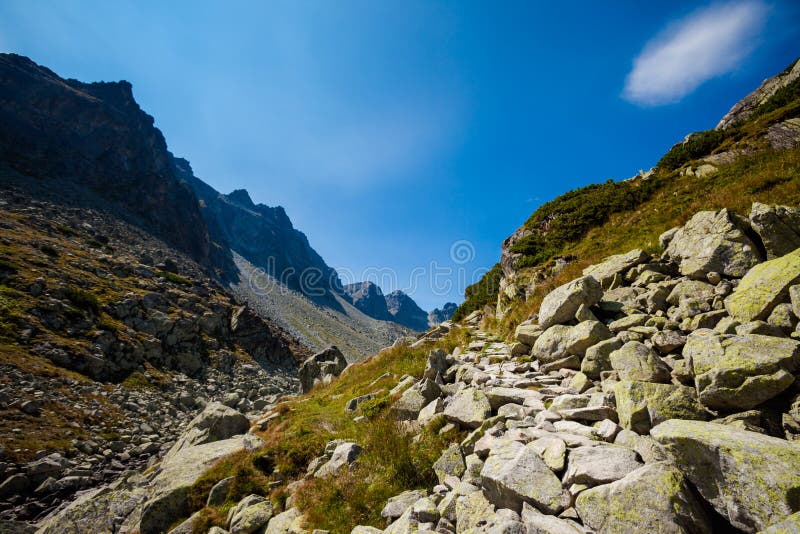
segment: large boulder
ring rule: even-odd
[[[464,388],[454,395],[452,399],[445,409],[444,414],[448,421],[458,424],[463,427],[468,428],[478,428],[484,420],[490,416],[492,411],[490,403],[487,397],[481,390],[474,388]]]
[[[781,257],[765,262],[754,267],[745,275],[734,292],[725,299],[725,307],[730,315],[741,322],[746,322],[756,320],[766,320],[775,307],[780,303],[789,301],[789,287],[800,282],[800,248]]]
[[[638,341],[629,341],[620,348],[610,353],[610,362],[612,367],[618,374],[621,379],[651,382],[670,382],[670,369],[651,348]]]
[[[735,527],[748,532],[757,532],[797,511],[800,506],[800,446],[784,440],[719,424],[697,421],[669,420],[650,430],[652,437],[662,444],[684,474],[708,502]]]
[[[642,463],[638,460],[636,452],[628,448],[612,445],[599,445],[595,446],[582,446],[569,450],[567,468],[563,480],[563,484],[583,484],[592,486],[608,483],[621,479],[631,472],[641,467]]]
[[[584,356],[588,348],[602,341],[614,337],[606,325],[601,322],[594,320],[587,320],[579,323],[571,329],[567,338],[566,349],[567,353],[580,356]]]
[[[712,532],[709,519],[679,470],[665,463],[652,463],[639,468],[618,481],[586,490],[578,495],[575,507],[584,524],[599,534],[614,534],[631,532],[674,533],[697,534]]]
[[[703,405],[716,409],[750,409],[786,390],[795,381],[792,373],[800,360],[800,343],[791,339],[760,335],[751,335],[726,337],[705,328],[689,334],[683,355],[691,364],[700,401]]]
[[[449,446],[442,454],[432,467],[440,483],[444,483],[446,477],[453,476],[460,478],[463,476],[466,470],[466,466],[462,450],[458,444],[454,443]]]
[[[583,271],[583,276],[591,276],[601,283],[603,288],[608,289],[615,277],[623,274],[631,268],[637,265],[647,262],[650,257],[647,253],[640,249],[636,249],[626,253],[611,256],[605,259],[602,263],[585,268]]]
[[[551,514],[558,514],[569,502],[569,496],[563,491],[561,482],[538,454],[533,444],[524,445],[514,440],[501,439],[495,443],[481,471],[481,479],[488,498],[498,508],[507,508],[520,512],[524,501],[532,504],[541,510]]]
[[[220,459],[243,450],[251,451],[263,445],[263,440],[253,435],[248,434],[224,440],[184,448],[161,463],[159,472],[149,485],[149,495],[141,513],[140,526],[141,534],[154,534],[162,532],[177,519],[189,515],[189,493],[194,483]]]
[[[543,363],[550,363],[562,359],[568,355],[567,348],[572,330],[572,326],[557,324],[549,327],[537,338],[533,346],[531,354]]]
[[[416,420],[421,410],[441,395],[441,388],[432,380],[425,378],[410,388],[406,390],[392,407],[392,413],[394,417],[400,420]]]
[[[599,378],[602,371],[611,371],[613,368],[611,364],[610,357],[611,353],[622,347],[623,343],[618,338],[612,338],[600,342],[588,348],[581,363],[581,371],[590,378],[595,380]]]
[[[538,323],[541,327],[546,328],[559,323],[564,323],[573,319],[575,314],[582,305],[588,307],[595,305],[600,301],[603,295],[603,290],[599,282],[591,276],[583,276],[557,288],[545,296],[540,307]]]
[[[642,434],[647,434],[652,427],[670,419],[706,420],[707,415],[702,405],[698,402],[696,393],[693,388],[679,385],[624,380],[614,384],[614,392],[619,423],[624,428]]]
[[[757,232],[763,244],[767,254],[767,260],[782,256],[800,248],[800,209],[786,206],[772,206],[760,203],[754,202],[749,216],[752,228]]]
[[[362,452],[361,446],[352,442],[344,442],[336,445],[330,459],[315,472],[314,476],[318,478],[323,478],[334,475],[343,469],[348,468],[355,462]]]
[[[303,393],[307,392],[318,383],[328,383],[335,377],[341,374],[347,366],[347,362],[344,356],[337,347],[332,346],[306,359],[300,366],[298,370],[298,377],[300,381],[301,391]]]
[[[245,434],[251,426],[248,418],[236,410],[217,402],[208,403],[203,411],[194,418],[180,437],[167,454],[165,458],[170,458],[184,448],[229,438],[236,435]]]
[[[703,278],[710,272],[715,272],[732,277],[741,277],[761,260],[757,247],[747,235],[750,223],[728,210],[724,209],[718,212],[708,211],[698,212],[673,236],[666,249],[665,256],[679,264],[681,274],[695,278]]]

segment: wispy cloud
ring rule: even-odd
[[[630,101],[644,105],[659,105],[677,102],[707,80],[731,71],[736,68],[752,49],[755,38],[763,27],[768,8],[762,0],[746,0],[742,1],[713,4],[671,24],[647,44],[634,62],[633,68],[626,80],[623,96]]]

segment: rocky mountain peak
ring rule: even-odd
[[[386,301],[387,307],[395,322],[417,331],[423,331],[428,329],[428,316],[426,312],[420,308],[412,298],[407,294],[400,290],[396,290],[386,295]]]
[[[764,80],[758,88],[736,103],[724,117],[720,121],[716,127],[716,130],[726,130],[740,123],[745,120],[760,106],[766,102],[780,90],[788,86],[800,78],[800,59],[798,59],[783,71],[779,74]]]
[[[371,281],[365,281],[344,285],[343,292],[357,309],[369,316],[381,320],[393,320],[392,316],[389,312],[386,299],[379,286]]]
[[[227,199],[246,208],[251,209],[255,209],[256,207],[251,198],[248,192],[244,189],[237,189],[226,195]]]

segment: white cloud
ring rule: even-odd
[[[645,105],[658,105],[677,102],[707,80],[731,71],[749,54],[766,17],[767,7],[762,0],[745,0],[741,1],[715,4],[697,11],[669,26],[646,45],[634,62],[633,69],[627,76],[623,96],[630,101]]]

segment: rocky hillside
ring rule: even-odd
[[[81,491],[115,479],[124,471],[144,467],[167,451],[189,421],[207,403],[216,399],[247,413],[262,411],[280,395],[297,390],[297,365],[308,353],[298,342],[239,304],[193,260],[145,231],[104,212],[31,198],[26,191],[5,184],[0,191],[0,363],[2,374],[0,390],[0,519],[37,519]],[[3,169],[1,183],[18,182],[13,170]]]
[[[453,316],[459,319],[478,309],[502,323],[504,332],[511,331],[540,300],[545,290],[558,280],[557,276],[566,266],[568,275],[583,265],[600,260],[604,254],[624,251],[638,244],[655,251],[658,235],[668,228],[682,222],[698,210],[730,208],[746,211],[752,202],[797,202],[792,183],[797,179],[800,109],[800,63],[795,62],[782,73],[765,81],[761,87],[736,104],[715,129],[691,134],[665,154],[654,169],[625,180],[592,185],[565,194],[544,204],[533,213],[526,222],[502,243],[500,262],[477,284],[467,289],[465,302]]]

